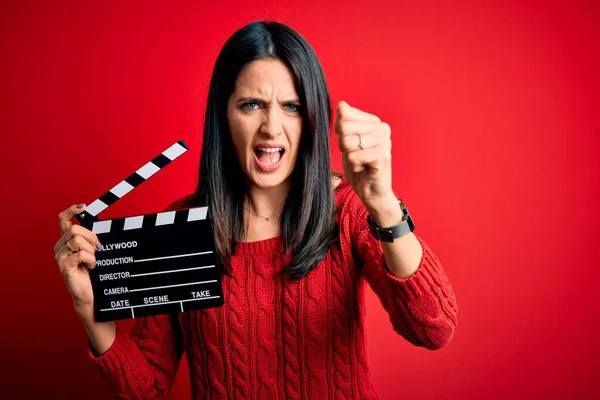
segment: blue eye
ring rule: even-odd
[[[300,105],[296,104],[288,104],[284,107],[291,107],[293,108],[288,110],[290,111],[296,112],[300,111]]]
[[[242,109],[247,110],[252,110],[257,109],[252,107],[247,107],[253,105],[258,106],[258,104],[257,103],[249,102],[248,103],[244,103],[242,106]]]

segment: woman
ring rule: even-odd
[[[224,307],[137,319],[130,335],[118,329],[113,322],[99,323],[93,319],[93,296],[87,270],[95,265],[94,250],[101,247],[95,234],[70,221],[85,205],[72,206],[58,215],[63,234],[55,246],[56,261],[74,301],[75,310],[89,333],[89,353],[115,398],[160,398],[170,389],[184,350],[188,361],[193,398],[280,399],[314,398],[323,399],[377,399],[371,380],[364,337],[364,281],[369,283],[388,312],[394,329],[413,344],[432,349],[442,348],[451,339],[457,321],[454,293],[440,264],[425,242],[409,230],[384,243],[373,235],[366,220],[378,227],[409,226],[391,186],[390,127],[377,117],[340,102],[334,129],[342,152],[345,177],[331,172],[329,134],[331,122],[330,100],[321,65],[309,44],[296,31],[276,22],[254,22],[239,30],[227,41],[217,59],[209,91],[197,192],[171,203],[168,210],[209,204],[223,274]]]

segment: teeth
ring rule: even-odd
[[[272,153],[280,151],[284,150],[281,148],[258,148],[258,150],[269,153]]]

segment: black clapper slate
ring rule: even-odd
[[[105,220],[98,220],[97,215],[189,149],[182,140],[170,147],[88,206],[85,211],[75,216],[83,226],[95,232],[104,249],[96,252],[96,267],[89,272],[94,295],[95,321],[108,321],[194,310],[222,306],[223,302],[221,280],[208,207],[193,208]]]
[[[206,218],[207,207],[197,208],[96,222],[93,229],[106,250],[96,252],[96,267],[90,273],[94,294],[96,321],[106,321],[223,306],[221,283],[210,220]],[[109,228],[109,232],[99,233]]]

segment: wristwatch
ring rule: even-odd
[[[403,213],[403,221],[394,226],[383,228],[378,226],[373,220],[369,214],[367,217],[367,224],[372,235],[379,240],[387,242],[392,242],[396,239],[409,233],[414,231],[414,223],[411,216],[402,199],[399,199],[399,204]]]

